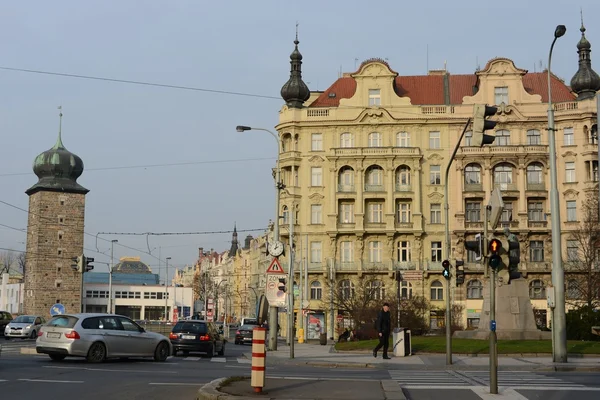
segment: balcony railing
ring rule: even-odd
[[[483,191],[483,185],[480,183],[465,183],[464,187],[464,191],[467,192],[479,192]]]
[[[406,262],[398,261],[394,261],[393,265],[394,269],[399,270],[416,270],[416,263],[415,263],[411,261]]]
[[[362,268],[363,270],[376,271],[385,271],[389,270],[389,266],[386,265],[382,262],[372,262],[368,261],[363,263]]]
[[[352,184],[338,184],[338,192],[353,193],[355,192],[355,186]]]
[[[527,183],[527,190],[534,191],[546,191],[545,185],[546,184],[542,182],[540,183]]]
[[[480,221],[465,221],[465,229],[474,230],[482,230],[484,222]]]
[[[395,224],[395,228],[397,229],[406,230],[412,230],[413,228],[413,222],[405,222],[397,220],[396,220]]]
[[[528,227],[531,228],[546,228],[547,226],[547,221],[533,221],[529,220],[528,223]]]
[[[443,269],[442,262],[438,262],[426,261],[426,269],[432,271],[442,271]]]
[[[365,184],[365,192],[383,192],[385,191],[384,186],[385,185],[377,184]]]
[[[368,156],[393,155],[419,155],[420,153],[419,148],[413,147],[349,147],[345,148],[333,148],[332,151],[335,156],[359,156],[363,155]]]
[[[395,191],[398,192],[411,192],[412,190],[412,188],[410,184],[398,184],[398,182],[395,186]]]
[[[309,262],[308,265],[308,271],[311,272],[316,272],[323,271],[324,269],[324,264],[320,262]]]
[[[307,117],[328,117],[329,115],[329,109],[327,108],[310,108],[306,110],[307,114]]]
[[[478,154],[476,155],[485,154],[494,155],[500,153],[510,153],[515,155],[534,154],[548,154],[548,145],[543,144],[539,145],[523,145],[493,146],[485,146],[481,147],[471,146],[464,146],[460,148],[460,153],[463,154]]]
[[[358,267],[359,263],[351,262],[338,262],[340,261],[336,262],[336,270],[343,271],[353,271],[358,270]]]
[[[498,188],[502,191],[518,191],[518,188],[516,184],[512,183],[497,183],[493,185],[495,186],[493,187]]]
[[[553,107],[555,111],[564,111],[577,110],[578,108],[578,102],[563,102],[561,103],[557,103],[553,104]]]

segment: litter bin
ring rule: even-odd
[[[398,357],[409,356],[412,354],[411,337],[411,333],[409,329],[405,328],[395,328],[393,331],[393,354]]]
[[[327,343],[327,334],[325,333],[321,333],[319,338],[320,342],[320,345],[326,345]]]

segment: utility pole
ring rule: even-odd
[[[112,277],[114,265],[113,257],[114,247],[114,243],[118,243],[118,240],[111,240],[111,259],[109,273],[109,285],[108,302],[107,313],[112,314],[113,312],[113,302]]]
[[[165,321],[168,322],[168,295],[168,264],[171,257],[166,257],[166,268],[165,287],[165,306],[164,311],[165,317]]]
[[[293,242],[294,238],[294,218],[295,210],[293,204],[290,213],[290,227],[289,246],[290,250],[289,259],[288,297],[289,298],[288,315],[288,333],[290,349],[290,359],[294,359],[294,334],[295,330],[294,321],[295,321],[294,314],[294,279],[295,275],[294,270],[294,246]]]

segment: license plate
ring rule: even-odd
[[[248,338],[246,337],[242,340],[247,341],[251,341],[252,339],[253,338]]]
[[[196,338],[195,335],[182,335],[182,339],[194,339]]]
[[[61,333],[55,333],[49,332],[48,334],[47,332],[47,337],[50,338],[56,339],[60,338]]]

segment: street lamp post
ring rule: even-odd
[[[112,301],[113,296],[112,283],[113,265],[113,261],[114,243],[118,243],[118,240],[111,240],[111,255],[109,273],[109,285],[108,302],[107,313],[112,314],[113,312],[113,299]]]
[[[166,257],[166,267],[165,286],[165,310],[164,308],[165,319],[166,323],[168,320],[168,274],[169,270],[168,269],[169,261],[172,257]]]
[[[275,216],[273,233],[274,237],[274,241],[279,241],[280,197],[280,191],[282,187],[280,179],[280,150],[281,148],[279,135],[269,130],[262,128],[255,128],[247,126],[236,126],[236,132],[242,132],[252,130],[259,130],[267,132],[273,136],[277,144],[276,174],[275,179],[276,196],[275,203],[276,211]],[[278,316],[278,307],[269,306],[269,328],[268,349],[273,351],[277,349],[277,338]]]
[[[555,138],[554,115],[551,93],[551,63],[553,47],[557,39],[565,34],[567,28],[563,25],[558,25],[555,30],[553,39],[549,53],[547,74],[548,84],[548,127],[550,176],[551,174],[550,193],[551,227],[552,249],[552,279],[555,298],[555,305],[553,315],[552,328],[553,350],[553,362],[567,362],[566,337],[565,297],[564,288],[564,272],[562,263],[561,240],[560,211],[558,192]]]

